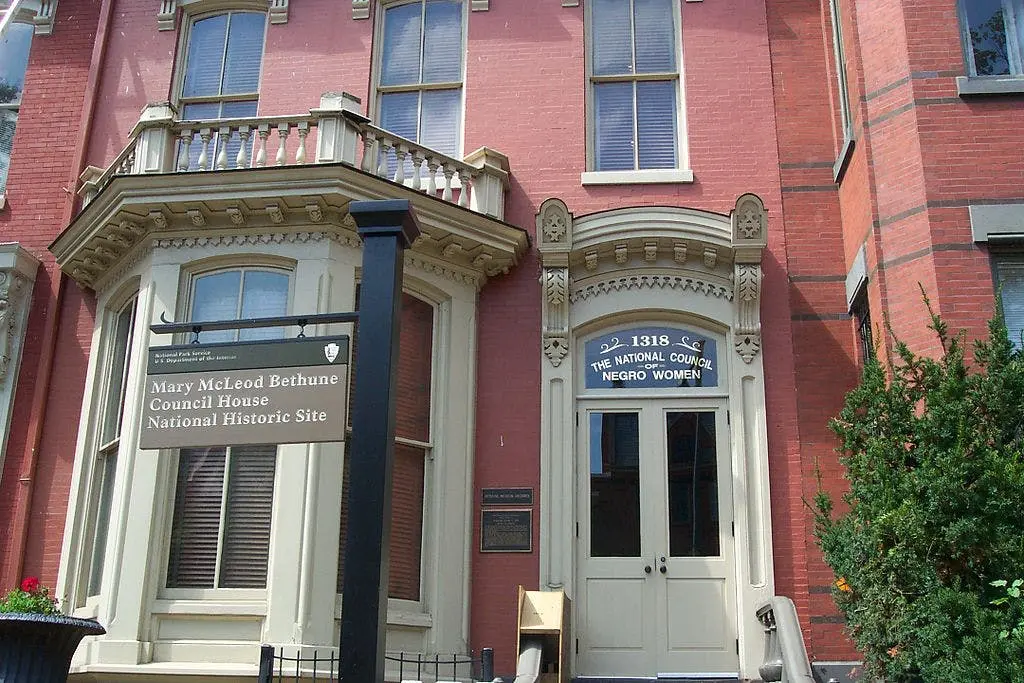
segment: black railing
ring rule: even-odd
[[[492,648],[483,648],[479,654],[454,654],[390,653],[385,656],[386,669],[397,670],[397,681],[457,681],[466,683],[494,680],[494,667],[493,652]],[[333,650],[322,652],[315,650],[310,654],[290,656],[270,645],[264,645],[261,649],[258,683],[316,683],[340,683],[340,662],[338,654]]]

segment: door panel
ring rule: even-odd
[[[724,411],[697,404],[691,409],[681,408],[680,401],[650,400],[589,405],[580,415],[580,530],[577,634],[579,638],[577,674],[604,676],[650,676],[663,673],[732,672],[739,670],[735,646],[736,622],[733,577],[732,503],[727,430]]]

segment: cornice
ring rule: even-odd
[[[93,287],[106,280],[138,244],[153,239],[159,249],[202,244],[227,247],[277,240],[300,240],[320,232],[358,246],[355,228],[346,210],[350,200],[410,199],[424,232],[412,249],[433,264],[444,264],[480,286],[489,277],[506,273],[518,263],[529,245],[525,231],[490,217],[393,183],[342,164],[305,166],[194,173],[117,176],[49,247],[61,268],[84,286]]]

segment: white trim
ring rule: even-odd
[[[968,206],[973,240],[979,242],[1013,241],[1018,242],[1024,241],[1024,203],[1012,203],[1010,204],[972,204]]]
[[[641,170],[611,171],[589,171],[581,173],[581,185],[641,184],[676,183],[692,183],[694,179],[693,171],[689,169],[645,169]]]

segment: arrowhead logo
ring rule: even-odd
[[[334,363],[338,356],[339,355],[340,347],[337,343],[332,342],[324,346],[324,353],[326,358],[330,363]]]

